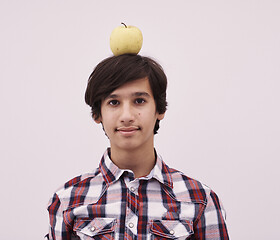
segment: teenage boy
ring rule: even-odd
[[[110,142],[110,147],[106,150],[96,171],[76,177],[68,182],[53,195],[48,208],[50,219],[49,239],[63,240],[76,239],[196,239],[229,239],[225,222],[225,213],[217,196],[211,189],[197,181],[186,176],[180,172],[168,167],[154,149],[154,136],[159,128],[159,123],[164,117],[167,105],[166,98],[167,80],[162,68],[159,64],[150,58],[137,55],[124,54],[124,55],[109,57],[98,64],[90,76],[85,96],[85,101],[91,108],[93,120],[101,124]]]

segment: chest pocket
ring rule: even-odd
[[[116,219],[114,218],[94,218],[93,220],[85,219],[78,219],[75,223],[73,229],[76,233],[76,235],[80,237],[80,239],[86,240],[95,239],[104,239],[108,240],[114,239],[114,235],[116,226]]]
[[[152,239],[186,239],[192,235],[193,233],[193,225],[192,221],[186,220],[152,220],[150,230],[152,234]]]

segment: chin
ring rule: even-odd
[[[139,148],[140,146],[139,144],[131,143],[133,142],[128,139],[128,141],[123,142],[125,143],[120,144],[120,143],[116,145],[114,145],[116,149],[129,151]]]

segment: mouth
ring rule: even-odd
[[[141,128],[136,126],[132,126],[128,127],[120,127],[116,128],[116,130],[115,131],[120,133],[125,136],[130,136],[134,134],[136,132],[140,130],[141,130]]]

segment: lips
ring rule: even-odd
[[[140,127],[135,126],[131,126],[129,127],[119,127],[115,130],[118,132],[126,136],[128,136],[133,135],[136,131],[140,130]]]
[[[120,127],[115,130],[118,131],[129,132],[133,131],[140,130],[140,128],[136,126],[131,126],[129,127]]]

